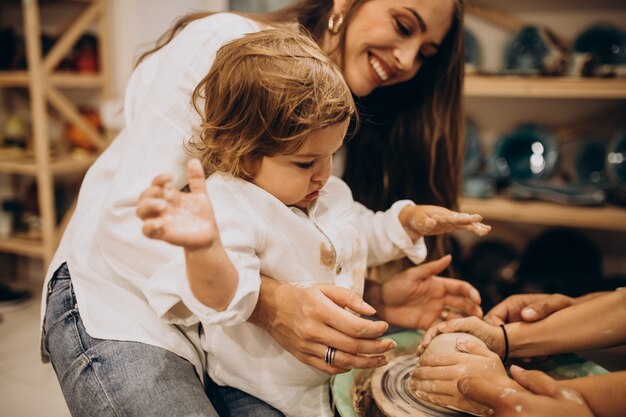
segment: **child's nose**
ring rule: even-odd
[[[332,171],[332,157],[318,164],[318,168],[315,172],[312,177],[312,181],[317,182],[325,183],[328,179]]]

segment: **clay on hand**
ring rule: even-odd
[[[480,339],[472,334],[460,332],[454,332],[450,333],[446,333],[440,334],[434,337],[426,349],[422,354],[420,358],[422,360],[426,360],[430,361],[429,358],[449,354],[457,351],[456,346],[458,339],[464,339],[481,345],[486,347],[485,343]],[[434,407],[438,407],[442,406],[449,409],[463,412],[475,415],[479,415],[472,411],[458,408],[457,407],[441,404],[439,404]]]

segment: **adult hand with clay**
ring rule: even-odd
[[[442,348],[440,343],[435,343],[419,357],[418,363],[411,376],[410,387],[416,396],[422,400],[438,405],[469,412],[478,415],[487,415],[488,407],[467,398],[460,393],[457,386],[459,380],[466,377],[478,375],[495,383],[504,389],[513,391],[522,389],[519,385],[508,377],[505,369],[499,357],[478,340],[468,339],[459,334],[455,339],[454,349]]]
[[[483,376],[463,378],[458,381],[458,389],[463,395],[466,401],[481,405],[489,410],[486,414],[496,417],[517,417],[522,415],[537,417],[594,417],[580,393],[571,389],[560,386],[554,379],[539,371],[526,371],[516,366],[511,366],[511,374],[516,382],[525,389],[514,390],[497,382]]]

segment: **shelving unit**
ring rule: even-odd
[[[613,206],[589,207],[580,207],[566,206],[537,201],[518,201],[501,197],[486,200],[467,198],[461,199],[461,209],[466,212],[479,213],[487,219],[499,221],[512,221],[520,223],[578,228],[588,228],[626,232],[626,209]]]
[[[564,99],[611,99],[622,100],[626,99],[626,79],[577,78],[573,77],[544,77],[500,76],[471,76],[466,76],[464,93],[466,97],[483,97],[532,98],[540,98],[547,99],[551,98]]]
[[[468,75],[465,80],[464,93],[466,98],[472,99],[476,98],[497,100],[508,99],[539,100],[564,100],[591,101],[595,100],[612,102],[616,105],[626,104],[626,78],[584,78],[564,76],[557,77],[491,75]],[[620,232],[626,232],[626,208],[608,205],[600,207],[575,207],[536,201],[521,201],[508,199],[503,196],[485,200],[466,198],[461,200],[461,210],[482,214],[488,220],[537,225],[593,229]],[[469,0],[468,5],[468,12],[497,26],[512,33],[523,26],[522,20],[517,18],[518,13],[523,14],[525,7],[541,10],[545,7],[555,9],[562,8],[570,10],[582,6],[595,12],[604,6],[621,7],[616,0],[607,0],[600,4],[583,1],[528,5],[518,4],[514,5],[485,0]],[[509,6],[513,14],[499,12],[497,8]]]
[[[56,248],[59,236],[70,215],[71,209],[58,226],[55,221],[54,180],[57,175],[82,175],[95,159],[95,155],[76,159],[69,156],[51,157],[48,127],[49,108],[53,108],[62,119],[77,126],[95,146],[98,151],[105,149],[108,143],[106,136],[98,132],[80,113],[79,108],[60,90],[65,88],[80,89],[92,89],[98,91],[103,99],[109,98],[111,93],[109,64],[107,0],[88,0],[75,3],[85,7],[60,36],[46,56],[42,58],[40,4],[35,0],[22,0],[23,25],[28,69],[24,71],[0,71],[0,88],[29,88],[29,104],[32,126],[32,141],[34,145],[34,158],[21,158],[9,160],[0,160],[0,174],[34,176],[37,185],[38,201],[41,225],[41,239],[35,240],[16,237],[0,238],[0,251],[44,259],[44,264],[49,263]],[[99,39],[98,48],[99,73],[87,74],[68,72],[55,72],[55,68],[83,34],[94,29]],[[45,7],[58,7],[54,4],[45,4]]]

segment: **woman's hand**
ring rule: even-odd
[[[561,387],[550,376],[538,371],[526,371],[516,366],[511,366],[511,373],[513,377],[525,390],[513,391],[509,388],[482,376],[475,375],[459,380],[458,385],[459,390],[465,397],[467,401],[480,404],[490,409],[493,416],[498,417],[517,417],[524,415],[538,417],[593,417],[592,412],[578,392],[567,388]]]
[[[264,329],[285,349],[301,361],[319,370],[332,375],[344,372],[352,368],[372,368],[385,365],[388,361],[384,354],[396,346],[395,340],[387,339],[377,340],[388,328],[388,324],[383,321],[373,321],[359,317],[348,310],[368,316],[375,314],[375,310],[361,299],[357,294],[350,290],[332,285],[317,285],[307,288],[300,288],[263,277],[257,307],[248,321]],[[327,364],[324,359],[329,346],[337,349],[332,366]]]
[[[403,208],[399,214],[399,221],[414,241],[423,236],[430,236],[443,234],[458,230],[467,230],[479,236],[484,236],[491,230],[491,226],[486,225],[482,223],[482,216],[475,214],[459,213],[440,206],[420,205],[411,205]]]
[[[465,281],[435,276],[448,267],[451,261],[451,256],[447,255],[437,260],[406,269],[382,284],[366,282],[365,300],[375,308],[379,317],[393,325],[406,328],[417,329],[426,329],[443,318],[460,317],[471,315],[482,317],[482,311],[480,307],[481,300],[478,291]]]
[[[150,187],[141,194],[137,208],[135,213],[144,221],[143,228],[143,233],[148,237],[165,241],[169,243],[190,249],[207,248],[220,241],[218,229],[215,220],[212,206],[206,190],[204,172],[203,168],[199,160],[191,159],[187,165],[190,193],[185,193],[175,189],[171,185],[171,175],[163,174],[154,178]]]
[[[465,397],[457,388],[458,381],[463,378],[477,376],[492,381],[502,388],[503,392],[519,390],[522,388],[507,376],[506,371],[498,355],[491,351],[483,345],[469,340],[458,339],[456,343],[456,351],[448,354],[436,355],[425,355],[420,358],[411,378],[410,387],[418,398],[439,405],[450,406],[481,415],[486,415],[489,407]]]
[[[433,338],[442,333],[460,332],[472,334],[482,340],[490,350],[503,357],[505,352],[505,345],[503,331],[497,326],[492,325],[476,317],[470,317],[466,318],[454,319],[437,325],[430,328],[424,335],[417,349],[417,356],[421,355],[429,345]]]
[[[495,325],[522,321],[531,322],[540,320],[555,312],[567,307],[575,303],[573,298],[560,294],[519,294],[508,297],[489,311],[485,317],[485,321]]]

